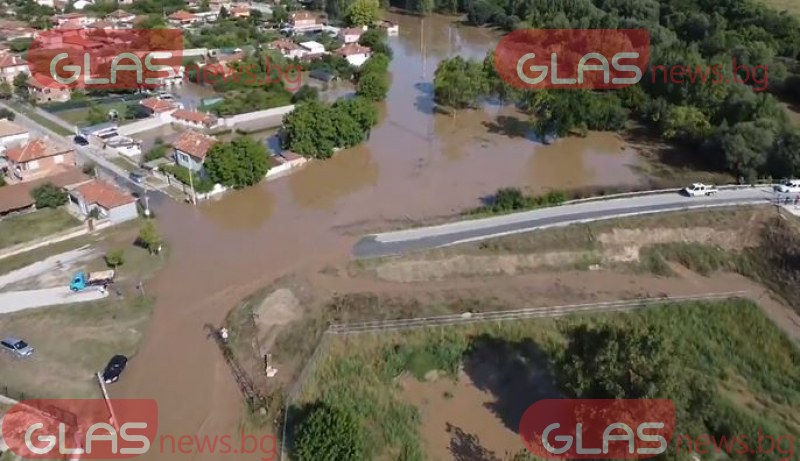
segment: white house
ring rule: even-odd
[[[136,205],[136,198],[113,185],[100,180],[95,179],[89,182],[80,185],[69,191],[69,203],[71,207],[85,217],[89,216],[95,208],[98,212],[101,218],[108,218],[113,224],[138,218],[138,211]]]
[[[310,41],[300,43],[300,45],[305,51],[305,56],[314,55],[321,55],[326,53],[325,46],[318,42]]]
[[[27,143],[30,137],[29,131],[25,128],[13,122],[6,119],[0,119],[0,144],[3,150],[7,146]]]
[[[27,62],[20,57],[6,52],[0,52],[0,76],[6,81],[11,84],[16,76],[21,73],[29,74],[29,67]]]
[[[269,49],[277,50],[283,56],[289,59],[294,59],[303,57],[307,52],[307,50],[299,45],[290,40],[284,39],[272,41],[268,46]]]
[[[371,49],[360,45],[356,43],[350,43],[337,50],[335,53],[343,57],[352,65],[359,68],[371,55]]]
[[[353,43],[357,43],[364,32],[367,28],[364,26],[361,28],[342,28],[339,32],[339,36],[345,44]]]
[[[173,144],[175,159],[177,164],[193,171],[200,171],[207,154],[213,145],[217,142],[216,138],[204,134],[191,129],[182,133]]]
[[[105,18],[108,21],[116,24],[121,23],[133,23],[137,17],[131,13],[124,10],[119,9],[107,15]]]

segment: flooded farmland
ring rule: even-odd
[[[149,291],[158,295],[155,313],[138,354],[131,361],[125,376],[112,390],[113,396],[155,398],[159,404],[161,434],[218,435],[237,430],[243,406],[230,372],[214,342],[207,338],[206,324],[219,325],[230,308],[246,295],[280,275],[346,259],[356,236],[343,233],[341,229],[360,223],[372,224],[445,215],[479,204],[479,199],[501,187],[515,185],[533,190],[599,184],[624,184],[636,182],[637,154],[613,134],[594,134],[582,139],[567,139],[546,147],[535,143],[528,132],[526,117],[511,108],[490,107],[484,110],[458,113],[456,117],[433,113],[431,82],[438,61],[453,54],[481,59],[500,37],[495,31],[458,26],[452,18],[388,15],[400,25],[400,36],[389,38],[395,54],[390,68],[392,82],[387,101],[382,105],[380,121],[366,144],[338,153],[331,161],[313,162],[296,173],[246,190],[233,192],[199,207],[163,200],[155,205],[159,224],[169,244],[170,260]],[[212,454],[179,456],[171,452],[169,459],[219,459]],[[165,459],[155,449],[142,459]]]

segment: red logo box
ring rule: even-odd
[[[650,59],[650,33],[643,29],[521,29],[505,35],[495,49],[494,63],[499,76],[512,86],[525,90],[551,88],[574,89],[618,89],[638,83],[645,73]]]
[[[108,404],[102,399],[41,399],[23,401],[11,408],[4,416],[1,435],[11,451],[26,459],[117,459],[131,458],[146,453],[154,440],[157,432],[158,414],[156,401],[148,399],[114,399],[110,401],[114,415],[112,419]]]
[[[183,35],[180,29],[129,30],[103,29],[56,30],[42,31],[31,43],[27,57],[31,75],[42,87],[55,88],[113,89],[131,89],[154,88],[161,86],[164,79],[178,76],[183,56]]]
[[[675,424],[675,409],[672,400],[662,399],[618,400],[588,399],[540,400],[527,409],[521,418],[520,435],[527,448],[536,456],[543,459],[644,459],[665,453],[673,435]]]

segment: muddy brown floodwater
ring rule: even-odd
[[[242,297],[281,275],[346,259],[356,237],[342,234],[340,228],[357,223],[377,223],[399,219],[438,216],[478,204],[479,198],[507,185],[541,188],[636,182],[636,154],[612,134],[593,134],[583,139],[568,139],[547,147],[536,144],[527,131],[524,117],[509,108],[492,107],[451,117],[433,113],[431,80],[437,63],[444,57],[456,55],[481,59],[500,37],[488,30],[458,26],[452,18],[434,17],[421,20],[412,16],[390,15],[400,26],[400,36],[389,39],[395,54],[391,65],[392,83],[387,101],[381,108],[381,120],[366,144],[338,154],[330,161],[314,162],[295,174],[195,207],[165,200],[155,205],[160,227],[170,245],[170,261],[147,291],[158,296],[155,312],[138,353],[131,361],[123,379],[111,389],[115,397],[157,398],[160,410],[160,435],[221,435],[237,430],[243,408],[238,390],[220,353],[203,328],[207,324],[220,325],[226,314]],[[228,459],[218,454],[179,455],[169,452],[161,454],[157,443],[145,459]]]

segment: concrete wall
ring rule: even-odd
[[[9,146],[18,144],[22,144],[28,140],[30,136],[28,132],[7,136],[0,138],[0,143],[4,146]]]
[[[115,224],[134,219],[138,218],[138,212],[136,202],[134,202],[124,205],[108,210],[108,216],[110,221]]]
[[[281,123],[283,115],[284,115],[294,110],[295,106],[293,105],[284,106],[260,111],[238,114],[224,119],[224,125],[233,128],[236,124],[250,121],[273,118],[277,119],[277,124],[274,126],[279,126]]]
[[[170,113],[162,113],[157,116],[133,122],[128,124],[122,125],[118,128],[119,135],[130,136],[136,133],[158,128],[170,123],[171,119]]]

